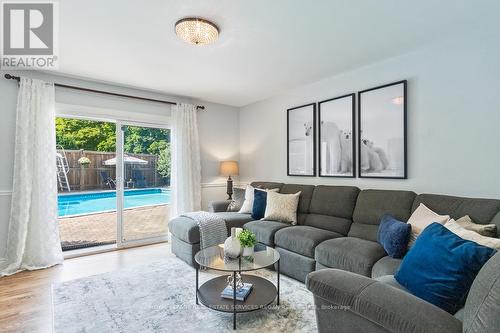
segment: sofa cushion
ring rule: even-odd
[[[278,252],[280,254],[279,267],[281,273],[302,282],[304,282],[308,274],[314,271],[316,262],[313,258],[307,257],[285,249],[276,246],[275,248]],[[277,269],[278,264],[275,264],[275,268]]]
[[[344,270],[370,277],[373,266],[378,260],[387,255],[381,245],[376,242],[374,242],[358,238],[348,237],[332,239],[323,242],[316,247],[315,254],[315,260],[325,266]]]
[[[489,224],[500,211],[500,200],[491,199],[468,198],[451,196],[430,194],[420,194],[415,199],[412,209],[413,211],[422,203],[435,212],[442,215],[447,215],[456,220],[468,214],[475,223],[484,224]]]
[[[376,280],[383,283],[391,286],[398,289],[403,291],[408,292],[402,285],[400,285],[394,277],[393,275],[384,275],[374,279]]]
[[[300,191],[301,194],[299,198],[299,203],[297,209],[297,224],[303,225],[309,211],[309,207],[311,199],[315,186],[313,185],[288,184],[284,184],[281,189],[280,193],[287,194],[294,194]]]
[[[358,187],[342,186],[326,186],[320,185],[315,188],[313,193],[309,210],[309,214],[306,218],[304,224],[310,226],[327,230],[346,235],[352,222],[352,216],[354,208],[359,191]]]
[[[269,246],[274,247],[274,239],[275,233],[279,230],[284,228],[292,226],[288,223],[273,221],[259,220],[257,221],[252,221],[245,223],[243,227],[248,230],[252,231],[256,236],[258,242],[262,243]]]
[[[279,193],[286,194],[293,194],[301,192],[298,205],[297,212],[300,213],[308,213],[311,200],[315,186],[313,185],[288,184],[284,184],[281,189]]]
[[[337,233],[308,226],[291,226],[291,227],[282,229],[276,232],[275,237],[275,245],[290,251],[313,258],[314,256],[315,247],[322,242],[329,239],[340,237],[343,236]]]
[[[406,222],[411,214],[411,209],[416,193],[409,191],[379,190],[368,189],[370,190],[364,190],[359,193],[353,215],[353,223],[349,231],[348,236],[362,238],[367,240],[376,241],[377,239],[378,226],[381,218],[384,214],[388,214],[401,221]]]
[[[376,262],[372,269],[371,277],[375,279],[382,276],[387,275],[394,275],[397,271],[402,261],[402,259],[398,259],[392,258],[389,256],[385,256]]]
[[[255,188],[268,189],[277,189],[281,190],[281,189],[284,184],[282,183],[274,182],[269,182],[257,181],[250,183],[250,185]]]
[[[228,231],[230,234],[230,229],[233,227],[241,227],[246,223],[252,220],[251,215],[249,214],[243,214],[235,212],[218,212],[220,213],[215,213],[216,215],[224,220],[225,220]]]
[[[169,222],[169,231],[175,236],[179,239],[187,243],[194,244],[200,242],[200,237],[199,228],[196,221],[190,218],[182,216],[180,216],[173,219]],[[235,212],[221,212],[217,213],[213,213],[225,220],[229,234],[231,227],[241,227],[247,222],[252,220],[250,214],[243,214]]]
[[[313,214],[311,213],[306,215],[305,221],[305,225],[306,225],[318,228],[335,232],[340,234],[346,236],[349,230],[353,220],[338,217],[318,214]]]
[[[170,221],[168,226],[169,232],[179,239],[183,241],[192,244],[200,242],[200,235],[198,226],[196,221],[190,218],[181,216],[175,218]]]

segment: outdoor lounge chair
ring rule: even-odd
[[[109,186],[110,189],[114,189],[116,188],[116,184],[115,180],[110,177],[107,171],[100,171],[101,182],[106,186]]]
[[[142,170],[138,169],[132,169],[132,179],[134,182],[136,187],[146,187],[146,180]]]

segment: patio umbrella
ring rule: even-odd
[[[132,164],[147,165],[148,163],[148,161],[137,158],[132,156],[124,155],[124,163],[128,164]],[[104,161],[103,164],[109,166],[116,165],[116,157]]]

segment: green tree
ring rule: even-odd
[[[165,179],[169,179],[171,175],[171,156],[170,143],[167,143],[165,149],[164,149],[160,151],[158,160],[157,169],[158,173]]]
[[[116,151],[116,143],[115,136],[116,127],[114,123],[93,121],[76,119],[56,118],[56,142],[60,145],[67,149],[77,150],[81,149],[93,151]]]
[[[69,150],[77,150],[82,149],[90,151],[95,151],[112,152],[116,151],[116,124],[109,122],[103,122],[87,120],[60,118],[56,118],[56,142],[60,145]],[[124,152],[132,154],[152,154],[158,156],[157,171],[164,179],[168,179],[171,173],[170,162],[171,162],[170,145],[170,130],[163,129],[133,126],[127,126],[124,128],[125,132]]]
[[[127,126],[125,130],[125,139],[124,148],[125,152],[138,154],[142,153],[159,155],[160,151],[166,147],[166,143],[170,141],[170,131],[165,129],[149,128],[145,127]]]

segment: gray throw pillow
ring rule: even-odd
[[[468,215],[466,215],[455,221],[458,224],[462,227],[468,230],[473,231],[483,236],[490,237],[496,237],[497,231],[497,226],[494,224],[488,224],[484,225],[480,224],[476,224]]]
[[[232,200],[227,209],[228,212],[238,212],[241,208],[245,199],[245,189],[239,188],[233,188],[233,191]]]

